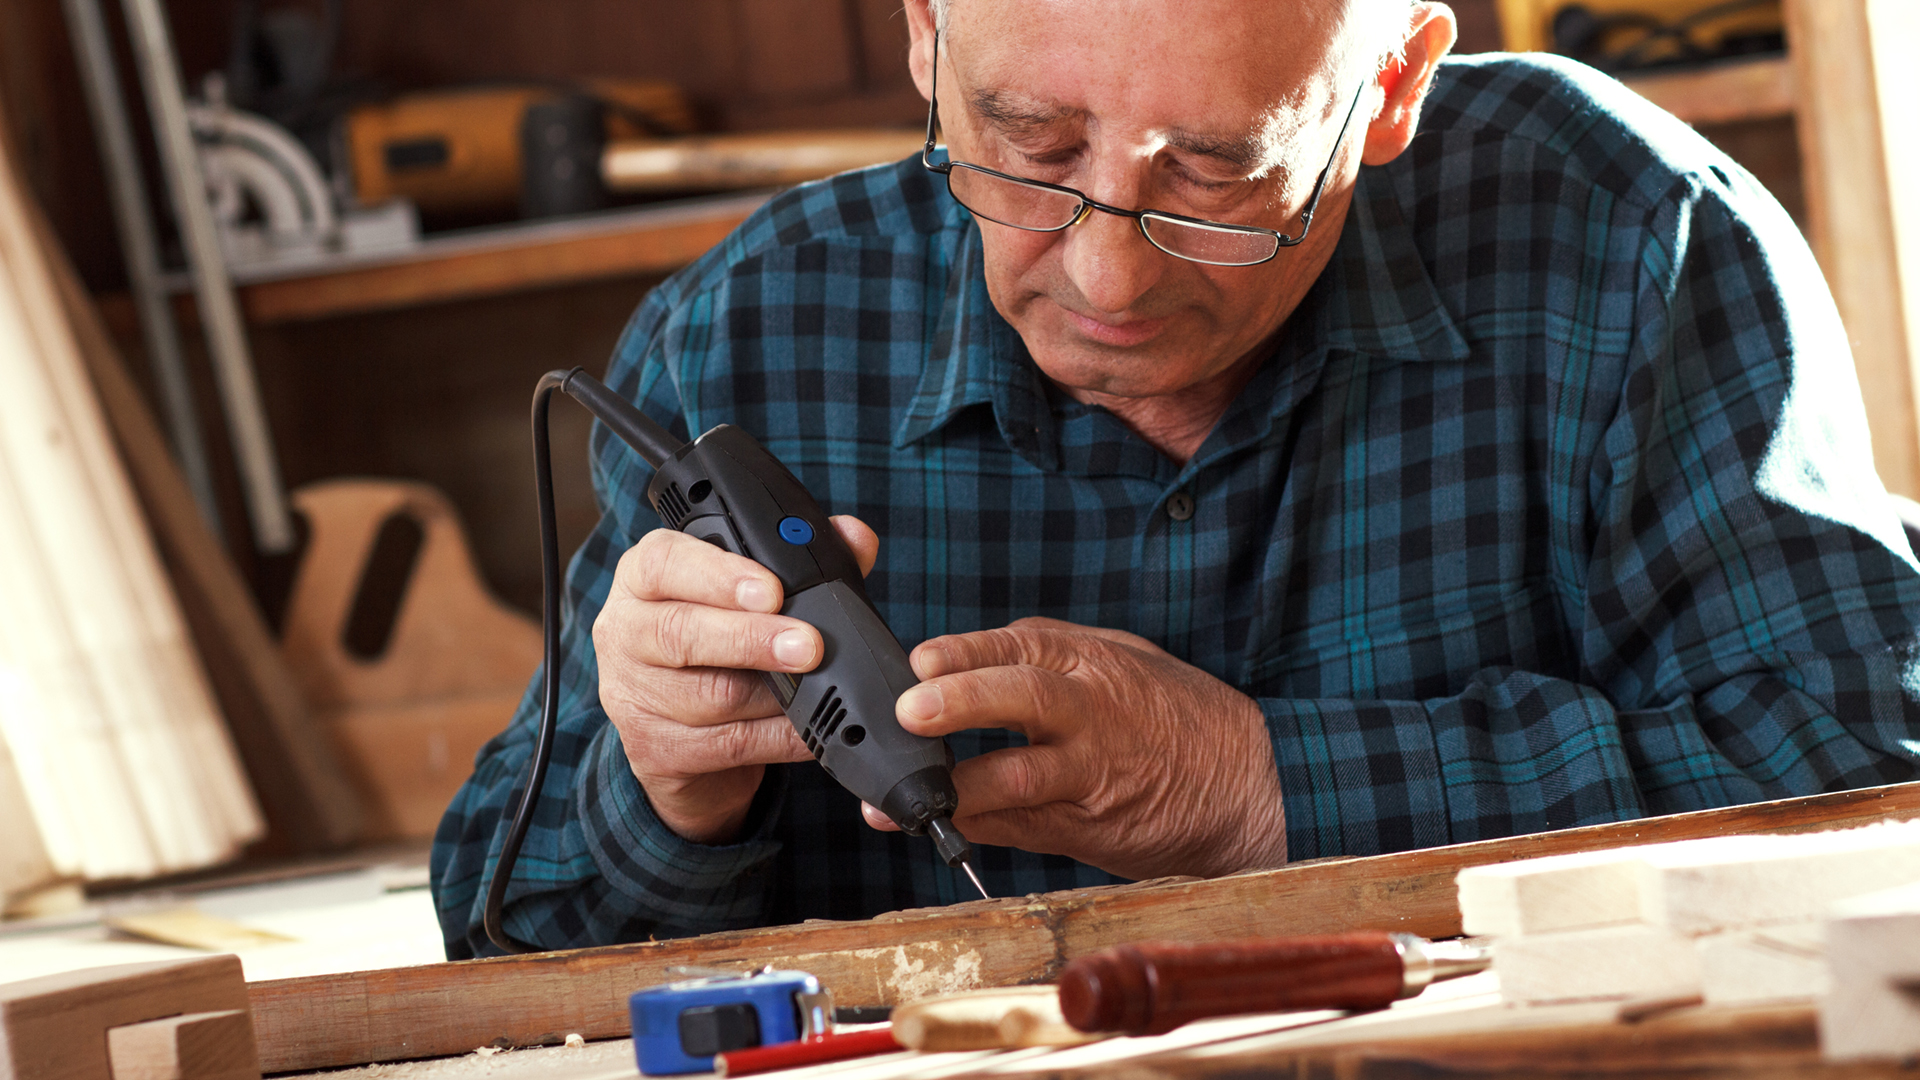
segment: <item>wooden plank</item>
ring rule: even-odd
[[[1713,124],[1791,116],[1794,110],[1795,86],[1793,66],[1785,56],[1779,56],[1727,61],[1691,70],[1624,75],[1620,80],[1630,88],[1689,124]]]
[[[649,220],[630,228],[550,230],[501,231],[496,241],[426,246],[421,254],[344,268],[333,272],[243,285],[240,290],[241,307],[249,322],[258,325],[404,307],[628,275],[670,272],[698,258],[738,226],[762,199],[746,198]]]
[[[1796,105],[1812,245],[1845,323],[1866,406],[1877,470],[1890,491],[1920,497],[1920,380],[1913,371],[1920,356],[1920,223],[1911,219],[1920,190],[1920,159],[1911,148],[1911,112],[1901,91],[1905,59],[1895,51],[1920,30],[1920,7],[1909,0],[1787,0],[1784,9],[1797,86]]]
[[[57,286],[83,359],[146,518],[160,547],[166,568],[234,741],[273,826],[299,851],[339,848],[360,837],[364,816],[361,799],[302,696],[246,584],[203,517],[155,419],[123,363],[99,313],[41,221]]]
[[[0,591],[8,597],[7,619],[0,621],[0,650],[12,672],[0,720],[49,856],[57,869],[94,878],[133,877],[197,868],[227,859],[263,831],[263,824],[191,643],[183,616],[90,382],[54,270],[54,251],[41,241],[40,213],[16,172],[7,133],[0,129],[0,417]]]
[[[250,986],[264,1069],[275,1072],[454,1054],[501,1039],[514,1044],[553,1042],[573,1031],[592,1039],[627,1035],[626,995],[663,979],[666,968],[678,964],[799,966],[822,977],[842,1005],[888,1005],[940,992],[1048,981],[1071,958],[1117,944],[1156,938],[1194,940],[1387,928],[1442,938],[1460,933],[1453,877],[1463,867],[1599,848],[1752,832],[1799,832],[1920,816],[1920,784],[1891,786],[1372,857],[1325,860],[1213,880],[1186,879],[967,904],[886,915],[867,922],[817,922],[669,941],[258,983]]]
[[[116,1080],[110,1068],[108,1029],[183,1013],[248,1009],[247,993],[240,961],[233,955],[95,968],[0,985],[0,1080]]]
[[[259,1080],[261,1075],[248,1013],[242,1009],[193,1013],[110,1028],[107,1033],[113,1080]]]
[[[879,1004],[969,989],[1043,981],[1058,964],[1047,903],[981,902],[949,908],[900,913],[865,922],[819,922],[658,942],[257,983],[249,987],[264,1070],[271,1073],[462,1053],[478,1046],[553,1044],[573,1032],[595,1040],[629,1035],[627,997],[636,990],[668,980],[667,970],[680,964],[739,969],[765,964],[811,971],[831,987],[839,1005]]]

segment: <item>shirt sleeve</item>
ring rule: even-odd
[[[1581,549],[1554,554],[1582,570],[1562,604],[1578,649],[1579,671],[1481,670],[1453,695],[1428,701],[1262,700],[1284,791],[1291,859],[1445,844],[1920,778],[1920,674],[1912,647],[1920,608],[1920,574],[1875,471],[1846,337],[1818,269],[1791,221],[1746,176],[1687,179],[1649,231],[1616,417],[1575,454],[1560,456],[1589,493]]]
[[[787,792],[784,770],[770,767],[738,843],[716,847],[681,839],[656,818],[626,759],[620,738],[600,704],[591,626],[605,603],[620,556],[644,533],[661,525],[642,498],[651,470],[597,422],[592,439],[595,487],[603,517],[567,567],[562,612],[560,705],[552,758],[503,905],[503,928],[515,940],[550,950],[760,926],[769,903],[767,867],[780,846],[771,837]],[[538,731],[544,669],[536,672],[508,728],[480,749],[472,776],[456,795],[437,832],[432,852],[431,883],[449,959],[498,954],[482,928],[485,898],[528,773]],[[669,319],[671,281],[641,305],[616,351],[606,382],[682,438],[687,437],[678,395],[660,360],[664,342],[684,332]]]

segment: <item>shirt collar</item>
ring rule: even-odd
[[[1415,246],[1385,169],[1362,168],[1335,256],[1293,315],[1274,360],[1290,371],[1265,370],[1251,381],[1227,419],[1273,418],[1291,409],[1310,391],[1328,352],[1347,351],[1392,361],[1429,362],[1467,359],[1471,351],[1446,308]],[[1058,453],[1051,437],[1052,419],[1045,384],[1019,336],[992,305],[984,282],[979,231],[964,211],[957,217],[958,240],[929,356],[913,398],[895,434],[895,447],[905,447],[943,426],[964,409],[981,403],[993,406],[996,423],[1009,445],[1040,468],[1056,468]]]

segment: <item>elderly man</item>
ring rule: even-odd
[[[923,682],[898,700],[900,722],[955,746],[959,815],[988,888],[1002,895],[1419,847],[1915,778],[1920,722],[1907,671],[1920,579],[1872,469],[1843,332],[1793,225],[1748,176],[1676,122],[1575,64],[1503,57],[1441,63],[1455,35],[1447,7],[1404,0],[907,0],[912,72],[945,131],[946,151],[789,191],[646,300],[619,346],[607,382],[681,433],[732,422],[762,437],[834,512]],[[507,931],[552,948],[953,902],[970,893],[924,842],[890,832],[818,769],[754,671],[807,672],[823,649],[763,568],[658,524],[641,499],[647,467],[602,430],[593,444],[605,519],[574,560],[557,758],[508,897]],[[450,956],[486,952],[479,903],[531,750],[532,699],[482,756],[435,842],[435,883]]]

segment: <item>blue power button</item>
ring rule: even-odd
[[[805,545],[814,538],[814,531],[808,522],[798,517],[788,516],[779,522],[778,531],[783,540],[794,545]]]

